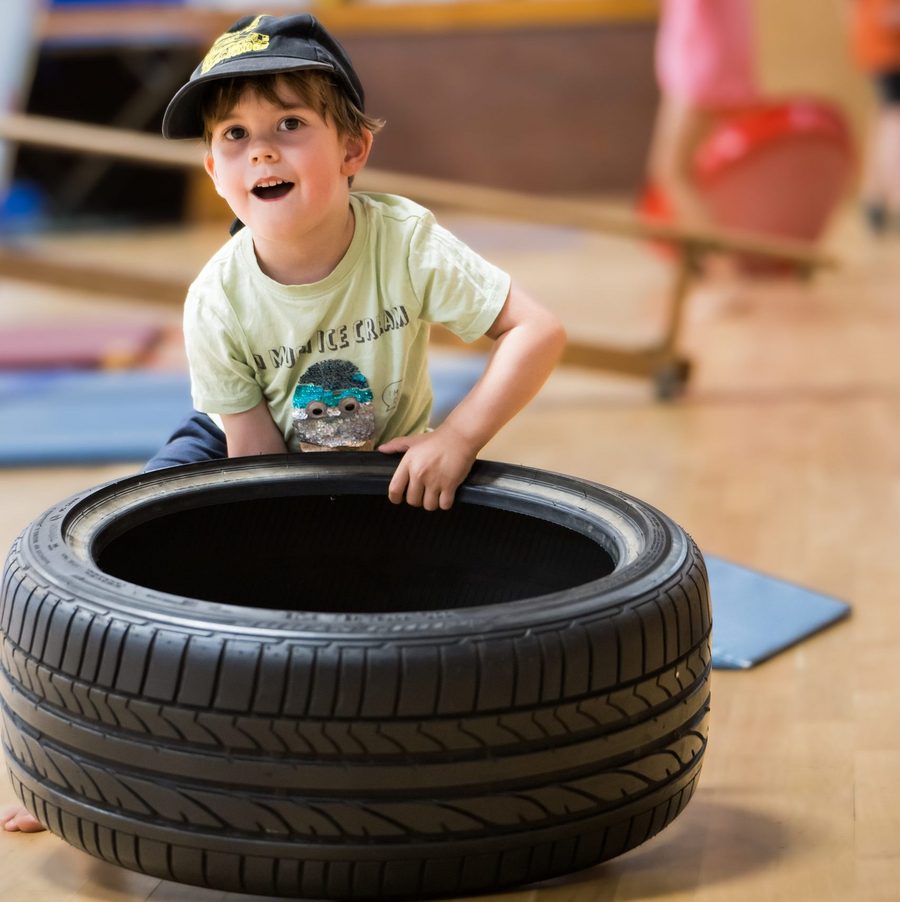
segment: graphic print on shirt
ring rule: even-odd
[[[401,394],[402,380],[398,380],[389,384],[384,388],[381,398],[385,411],[389,413],[394,411],[399,402]]]
[[[339,359],[327,359],[314,364],[304,371],[294,391],[292,419],[293,428],[303,451],[337,450],[341,448],[371,450],[374,444],[375,422],[372,393],[367,379],[352,362]]]

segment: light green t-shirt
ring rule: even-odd
[[[352,194],[351,204],[355,217],[355,234],[345,256],[326,278],[308,285],[283,285],[267,277],[258,266],[249,229],[242,229],[209,261],[189,289],[185,308],[184,329],[195,407],[212,415],[238,413],[254,407],[264,398],[291,451],[321,447],[368,447],[396,437],[426,430],[433,400],[427,365],[428,323],[441,323],[467,342],[484,335],[499,313],[509,293],[510,278],[436,223],[432,213],[408,200],[390,195]]]

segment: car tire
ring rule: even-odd
[[[342,899],[399,899],[484,893],[559,876],[617,856],[657,833],[680,813],[696,788],[707,739],[711,626],[707,577],[701,554],[688,535],[667,516],[622,492],[567,476],[495,462],[477,461],[450,511],[431,512],[390,503],[385,495],[397,460],[372,452],[247,458],[177,467],[115,481],[59,503],[23,530],[6,559],[1,606],[3,740],[9,772],[18,796],[43,824],[74,846],[117,865],[178,882],[243,893]]]

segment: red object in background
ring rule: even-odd
[[[713,221],[727,227],[814,242],[821,234],[833,209],[846,192],[854,164],[852,141],[842,116],[832,106],[812,101],[791,101],[741,111],[726,118],[702,143],[695,156],[694,174]]]
[[[820,101],[797,99],[783,102],[761,104],[744,109],[725,112],[695,153],[694,179],[713,223],[730,229],[808,242],[819,239],[833,210],[847,190],[855,164],[853,142],[843,116],[836,108]],[[648,184],[640,203],[640,211],[655,221],[672,222],[675,216],[662,189]],[[755,270],[761,261],[745,261]]]

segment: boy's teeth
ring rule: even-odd
[[[293,182],[277,177],[273,177],[260,180],[253,188],[252,193],[256,196],[263,199],[273,199],[286,195],[293,187]]]

